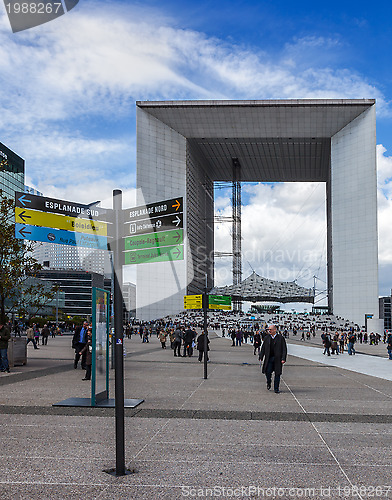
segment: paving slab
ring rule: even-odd
[[[138,409],[125,411],[125,464],[135,472],[121,478],[103,472],[115,466],[115,425],[114,410],[109,408],[56,408],[51,404],[69,397],[89,397],[90,385],[82,380],[84,373],[81,369],[74,370],[70,337],[58,337],[37,351],[29,350],[28,364],[0,376],[0,422],[4,436],[0,457],[0,499],[14,499],[173,499],[215,494],[223,498],[233,498],[234,493],[251,498],[298,498],[308,494],[307,498],[353,498],[357,488],[362,487],[362,495],[354,498],[372,498],[372,487],[383,486],[383,498],[392,498],[391,441],[389,429],[392,423],[392,384],[389,377],[380,378],[363,372],[386,360],[374,350],[360,357],[362,368],[357,372],[347,356],[346,364],[337,366],[323,362],[321,347],[299,345],[301,350],[289,355],[281,385],[282,393],[278,395],[266,390],[265,379],[250,344],[233,349],[227,340],[211,334],[211,361],[208,365],[208,379],[203,379],[203,365],[195,358],[175,358],[171,349],[162,350],[156,337],[144,345],[137,336],[125,341],[125,397],[146,399]],[[114,374],[110,371],[110,397],[114,396]],[[310,356],[303,346],[318,351]]]

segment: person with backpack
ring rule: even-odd
[[[354,333],[352,333],[349,335],[348,342],[348,348],[347,348],[349,356],[350,355],[355,355],[355,352],[354,345],[356,341],[356,337]]]

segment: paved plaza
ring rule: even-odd
[[[132,474],[117,478],[103,471],[115,467],[115,427],[114,410],[109,408],[53,408],[52,404],[71,397],[90,397],[89,381],[82,381],[85,371],[73,369],[71,336],[56,337],[36,351],[28,345],[28,363],[0,376],[0,419],[2,426],[0,478],[0,496],[1,500],[30,499],[111,499],[251,498],[392,498],[392,437],[390,432],[392,421],[392,361],[387,360],[386,346],[357,345],[357,356],[323,356],[319,338],[305,344],[295,339],[289,339],[289,357],[284,369],[280,395],[268,391],[251,345],[231,348],[231,342],[211,332],[211,361],[208,365],[208,380],[203,380],[203,365],[196,358],[175,358],[170,348],[163,350],[156,337],[143,345],[137,335],[125,342],[125,397],[146,400],[138,408],[125,410],[126,442],[126,463]],[[110,397],[114,397],[112,370]]]

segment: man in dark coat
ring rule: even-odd
[[[77,368],[80,357],[80,353],[86,345],[87,341],[87,335],[88,323],[89,322],[85,321],[82,327],[77,327],[74,334],[72,342],[72,346],[75,350],[74,368]],[[81,363],[82,369],[86,370],[86,357],[87,353],[84,350],[82,357]]]
[[[11,337],[10,332],[10,328],[8,327],[6,318],[1,318],[0,321],[0,368],[2,372],[10,372],[7,353],[8,347],[8,342]]]
[[[193,343],[197,335],[195,331],[189,327],[185,330],[184,337],[184,350],[183,354],[184,358],[187,354],[190,358],[193,354]]]
[[[274,383],[274,389],[275,393],[280,393],[279,387],[283,364],[286,362],[287,354],[287,347],[285,338],[281,334],[277,333],[276,325],[269,325],[267,330],[269,334],[265,337],[259,357],[260,361],[264,360],[262,371],[266,375],[267,383],[267,389],[270,390],[271,384],[272,372],[275,372]]]

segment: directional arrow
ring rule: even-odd
[[[177,216],[179,215],[176,215],[176,219],[171,221],[173,222],[171,223],[176,224],[176,226],[177,228],[180,223],[181,223],[181,219]]]
[[[178,260],[181,255],[182,254],[180,248],[177,248],[174,252],[173,250],[173,255],[175,255]]]
[[[23,206],[26,206],[26,203],[31,203],[31,200],[26,198],[26,195],[23,195],[18,198],[18,199]]]
[[[20,231],[18,231],[23,238],[27,237],[26,236],[26,234],[31,234],[31,232],[30,231],[26,231],[27,228],[25,227],[22,228],[18,230]]]
[[[178,231],[177,230],[175,236],[172,237],[175,239],[176,239],[176,243],[178,243],[182,236],[180,232]]]
[[[172,208],[175,208],[177,212],[179,208],[180,208],[181,204],[176,198],[175,202],[176,200],[175,204],[172,205]]]
[[[25,211],[18,213],[19,218],[25,223],[26,223],[26,220],[24,219],[28,219],[32,217],[31,216],[27,215]]]

